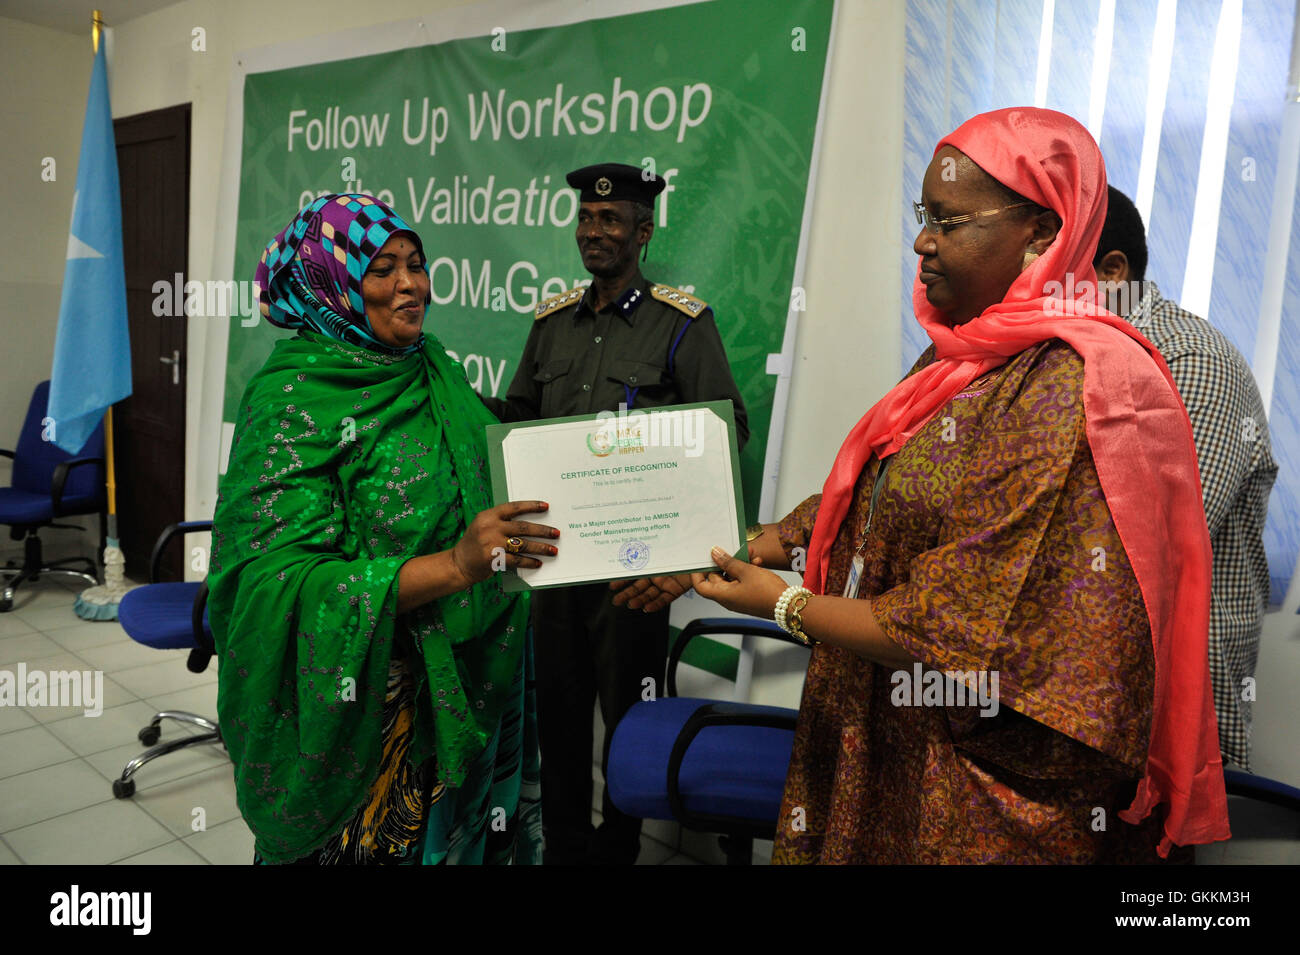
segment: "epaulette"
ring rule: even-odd
[[[585,287],[581,286],[544,300],[536,306],[534,314],[535,321],[541,319],[556,311],[578,302],[586,291]]]
[[[706,303],[685,292],[670,286],[652,285],[649,290],[652,297],[692,317],[696,317],[708,307]]]

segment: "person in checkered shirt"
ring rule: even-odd
[[[1147,248],[1142,218],[1130,198],[1109,186],[1109,207],[1094,262],[1100,288],[1106,291],[1108,308],[1134,325],[1159,350],[1168,365],[1191,422],[1198,459],[1203,498],[1213,552],[1212,602],[1210,615],[1209,660],[1222,756],[1249,771],[1251,714],[1255,670],[1263,615],[1269,599],[1269,577],[1263,539],[1268,497],[1279,467],[1273,459],[1265,412],[1249,364],[1226,337],[1205,320],[1164,299],[1155,283],[1145,279]]]

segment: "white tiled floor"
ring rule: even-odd
[[[88,670],[104,672],[103,713],[88,717],[80,707],[0,707],[0,864],[104,864],[117,862],[183,864],[251,861],[252,839],[235,808],[233,783],[227,756],[219,746],[202,745],[152,761],[136,774],[137,791],[133,799],[115,800],[110,788],[128,760],[145,750],[135,736],[159,709],[186,709],[212,718],[216,710],[216,670],[191,675],[183,651],[155,651],[132,642],[117,622],[83,621],[73,611],[74,596],[85,584],[46,577],[18,588],[13,610],[0,616],[0,667],[11,669],[21,661],[31,670]],[[163,741],[190,733],[177,723],[163,725]],[[202,809],[207,832],[194,831],[195,809]]]
[[[115,800],[110,788],[127,761],[144,750],[135,735],[159,709],[187,710],[212,718],[216,712],[216,668],[195,675],[186,670],[184,651],[156,651],[135,645],[116,622],[82,622],[71,609],[80,584],[49,578],[19,588],[13,611],[0,615],[0,668],[10,669],[24,661],[29,670],[102,670],[105,675],[103,713],[90,718],[79,708],[0,706],[0,864],[250,864],[254,839],[238,814],[229,762],[222,747],[202,744],[155,760],[136,773],[136,793],[131,799]],[[1300,826],[1293,813],[1235,798],[1230,800],[1235,840],[1197,850],[1199,864],[1300,864]],[[715,836],[678,830],[673,823],[646,821],[639,864],[691,864],[724,861]],[[163,741],[196,730],[166,722]],[[770,859],[771,842],[755,843],[755,863]],[[594,805],[600,806],[601,788],[597,778]]]
[[[138,770],[134,797],[115,800],[110,786],[128,761],[146,749],[135,736],[159,710],[186,710],[214,719],[217,691],[215,664],[201,675],[187,671],[185,651],[158,651],[135,644],[116,622],[83,622],[73,611],[75,596],[85,584],[50,577],[19,587],[12,611],[0,615],[0,668],[13,670],[20,661],[30,670],[88,670],[104,672],[104,710],[98,717],[87,717],[81,708],[0,706],[0,864],[250,864],[254,839],[239,815],[229,761],[222,747],[205,744],[163,756]],[[640,864],[694,864],[677,851],[676,829],[666,825],[653,831],[671,845],[643,835]],[[201,731],[165,720],[162,741]]]

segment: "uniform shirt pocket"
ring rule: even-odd
[[[630,360],[618,360],[610,363],[608,374],[609,379],[631,389],[651,389],[668,384],[665,369],[656,365]]]
[[[552,359],[540,366],[533,376],[533,380],[543,385],[547,385],[567,374],[571,369],[573,361],[572,357]]]

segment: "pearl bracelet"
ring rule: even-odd
[[[774,610],[774,620],[781,628],[795,637],[806,646],[812,646],[815,642],[803,631],[800,616],[802,610],[813,594],[807,589],[798,585],[788,587],[777,600]]]

